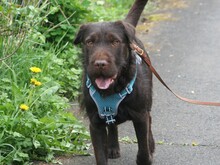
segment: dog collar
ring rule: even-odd
[[[137,65],[141,62],[139,58],[138,59],[136,55],[136,71],[134,76],[132,80],[127,84],[126,88],[121,91],[121,92],[113,94],[109,96],[104,97],[100,95],[100,94],[95,88],[92,84],[90,79],[87,74],[87,76],[86,85],[89,90],[90,95],[94,101],[98,109],[98,113],[100,118],[103,119],[105,119],[107,125],[112,123],[112,124],[116,121],[115,118],[118,112],[118,109],[119,105],[121,102],[127,95],[132,93],[134,84],[136,80],[137,74]]]

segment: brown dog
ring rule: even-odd
[[[117,125],[126,121],[127,120],[132,120],[135,130],[138,142],[137,165],[148,165],[152,164],[152,153],[153,155],[155,145],[151,129],[151,118],[150,113],[152,102],[152,74],[148,67],[143,63],[140,60],[130,46],[130,43],[134,43],[138,45],[143,49],[143,44],[135,36],[135,27],[142,11],[148,0],[136,0],[129,12],[125,20],[126,21],[109,22],[93,23],[82,25],[75,39],[74,44],[82,43],[84,63],[84,69],[83,90],[84,99],[83,99],[90,122],[90,132],[94,149],[97,165],[108,165],[108,158],[116,158],[120,157],[120,151],[119,146]]]

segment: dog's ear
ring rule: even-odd
[[[133,43],[135,40],[135,27],[129,23],[121,21],[118,21],[114,23],[122,27],[125,34],[127,38],[129,43]]]
[[[82,42],[83,40],[83,36],[86,29],[86,25],[81,25],[81,26],[75,38],[73,43],[76,45]]]

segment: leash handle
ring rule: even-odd
[[[139,55],[148,66],[152,72],[165,87],[173,94],[179,99],[186,102],[198,105],[215,106],[220,106],[220,102],[212,102],[202,101],[190,99],[183,97],[172,90],[164,81],[153,66],[152,65],[149,57],[147,53],[142,49],[135,44],[133,43],[129,45],[131,46],[131,48]]]

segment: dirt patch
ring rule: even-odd
[[[159,7],[164,9],[168,9],[181,8],[187,8],[189,4],[187,3],[190,3],[184,0],[158,0],[160,1],[159,3]]]
[[[152,2],[155,2],[150,4],[150,9],[146,8],[144,15],[141,20],[141,22],[136,28],[138,32],[143,33],[148,32],[161,21],[175,21],[179,19],[171,14],[173,13],[169,12],[173,9],[180,9],[187,8],[189,4],[190,3],[185,0],[157,0]],[[155,10],[150,10],[152,8]]]

